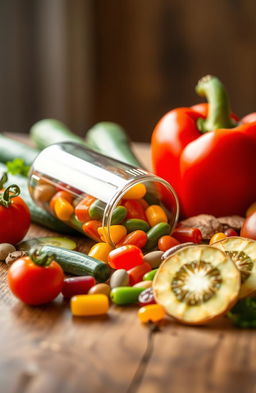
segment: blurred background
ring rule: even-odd
[[[27,132],[33,123],[40,119],[51,117],[61,120],[74,131],[81,135],[96,122],[104,120],[114,121],[123,125],[132,139],[138,141],[148,141],[155,124],[166,111],[178,106],[188,106],[201,101],[194,92],[194,87],[198,79],[208,73],[215,74],[224,82],[232,99],[232,109],[240,115],[256,110],[256,25],[255,20],[256,0],[71,0],[0,0],[0,131]]]

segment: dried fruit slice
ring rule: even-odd
[[[241,237],[228,237],[217,242],[212,244],[212,246],[216,247],[226,252],[230,256],[240,272],[241,276],[241,289],[239,294],[239,298],[242,298],[248,296],[253,293],[256,289],[256,241],[249,239]]]
[[[154,295],[157,302],[163,306],[168,314],[181,321],[188,324],[202,324],[218,316],[223,314],[233,305],[237,298],[240,288],[240,275],[238,270],[235,266],[230,257],[220,250],[206,245],[199,245],[197,246],[190,246],[179,250],[174,254],[169,257],[161,264],[153,282]]]

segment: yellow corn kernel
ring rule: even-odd
[[[107,296],[103,294],[93,294],[89,295],[78,295],[71,298],[71,311],[74,316],[88,316],[99,315],[107,313],[109,308],[109,301]]]
[[[109,244],[104,242],[99,242],[101,243],[97,243],[93,246],[92,247],[89,252],[88,255],[97,259],[103,262],[107,263],[108,261],[108,257],[109,253],[114,249]]]
[[[166,214],[162,207],[158,205],[152,205],[148,207],[145,212],[147,219],[151,227],[152,227],[159,223],[164,222],[168,222],[168,219]]]
[[[124,194],[123,199],[140,199],[144,197],[147,191],[145,185],[141,183],[137,184],[132,187]]]
[[[71,217],[74,211],[74,208],[70,202],[69,202],[65,199],[61,197],[59,198],[57,198],[54,204],[54,210],[56,215],[60,220],[64,221],[68,221]]]
[[[224,233],[220,232],[219,233],[215,233],[211,238],[209,243],[210,245],[227,237]]]
[[[126,236],[127,232],[126,227],[125,227],[122,225],[112,225],[111,227],[110,225],[109,231],[110,237],[113,243],[116,244],[118,243]],[[108,232],[107,227],[101,227],[97,229],[102,241],[107,242],[108,242],[108,235],[107,237]]]

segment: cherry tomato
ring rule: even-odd
[[[238,236],[239,236],[237,232],[237,230],[236,232],[233,228],[229,228],[225,230],[224,233],[227,237]]]
[[[0,192],[0,243],[8,243],[15,244],[22,240],[26,234],[29,228],[30,224],[30,213],[28,207],[21,197],[19,197],[20,191],[19,186],[13,185]]]
[[[122,246],[111,251],[108,256],[108,261],[110,266],[115,269],[122,269],[129,270],[138,265],[142,264],[143,262],[143,254],[141,250],[136,246],[132,245],[125,245],[127,246]]]
[[[161,237],[160,238],[158,241],[158,246],[159,250],[164,252],[173,247],[180,244],[180,242],[173,237],[169,235],[165,235]]]
[[[19,259],[12,264],[8,272],[8,284],[10,289],[14,295],[25,303],[31,305],[36,305],[45,304],[51,301],[59,294],[62,289],[64,280],[64,274],[62,269],[59,264],[52,260],[49,265],[45,266],[36,264],[28,255]]]

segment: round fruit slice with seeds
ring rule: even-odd
[[[256,291],[256,241],[249,239],[241,237],[228,237],[217,242],[212,244],[212,246],[216,247],[226,252],[230,256],[240,272],[241,276],[241,289],[239,295],[239,299],[250,295]]]
[[[240,275],[238,270],[229,256],[219,249],[204,245],[186,247],[178,251],[166,259],[161,265],[157,272],[153,282],[153,287],[155,300],[164,307],[168,314],[184,323],[191,324],[203,324],[227,312],[233,305],[237,299],[240,288]]]

